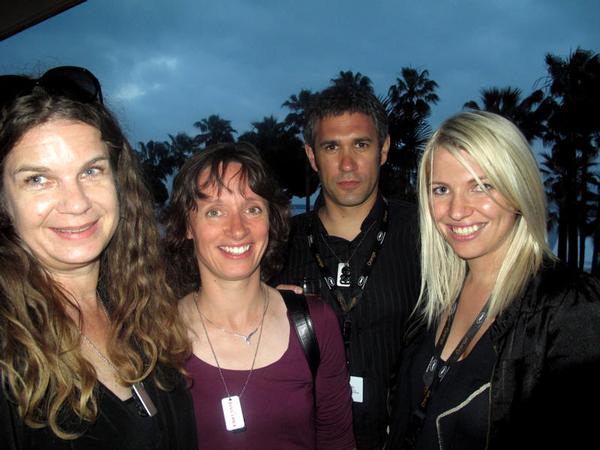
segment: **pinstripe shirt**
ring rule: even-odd
[[[350,344],[350,375],[363,378],[363,403],[353,403],[354,427],[358,449],[381,449],[386,438],[386,429],[389,421],[386,403],[390,377],[394,370],[400,351],[406,321],[414,306],[418,295],[419,280],[418,231],[415,206],[396,200],[388,200],[390,218],[387,235],[368,280],[362,297],[350,314],[352,329]],[[287,262],[282,272],[276,279],[274,284],[285,283],[300,284],[303,277],[320,286],[320,295],[331,304],[337,315],[341,326],[343,315],[341,308],[322,280],[307,239],[309,221],[313,221],[313,232],[320,252],[330,272],[335,276],[339,262],[346,261],[352,255],[350,262],[352,286],[356,286],[357,280],[373,247],[379,228],[383,207],[383,198],[379,196],[375,205],[362,224],[360,233],[351,241],[328,235],[315,212],[300,215],[293,218]],[[340,288],[349,302],[351,288]]]

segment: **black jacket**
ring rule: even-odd
[[[544,270],[530,282],[523,296],[511,304],[492,326],[491,334],[498,360],[492,377],[491,394],[489,449],[525,447],[532,448],[551,448],[564,443],[567,448],[586,448],[595,438],[599,415],[588,411],[597,411],[600,401],[600,282],[589,275],[559,265]]]
[[[523,294],[510,305],[496,320],[490,329],[493,346],[497,356],[491,380],[488,443],[488,449],[547,448],[588,448],[595,438],[599,415],[596,411],[600,403],[600,281],[587,274],[558,265],[546,267],[528,284]],[[398,374],[398,384],[393,401],[393,422],[387,449],[399,449],[413,405],[407,405],[408,391],[406,372],[412,355],[426,333],[421,326],[404,353]]]
[[[73,427],[73,431],[84,431],[79,438],[72,440],[64,440],[57,437],[48,427],[37,429],[33,429],[24,424],[17,414],[16,405],[7,398],[0,386],[0,448],[4,450],[46,449],[61,450],[136,450],[140,447],[138,438],[143,431],[137,428],[136,418],[120,399],[98,383],[97,388],[99,412],[96,421],[86,426],[77,419],[69,423],[83,425]],[[174,388],[168,391],[159,390],[152,379],[144,380],[144,386],[159,411],[154,417],[143,419],[151,421],[150,426],[157,431],[160,442],[152,442],[154,450],[197,450],[197,445],[194,415],[191,396],[185,378],[174,369],[161,367],[162,380]],[[149,449],[148,445],[144,444],[144,450]]]

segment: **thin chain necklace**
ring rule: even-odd
[[[246,344],[249,345],[251,344],[251,339],[257,332],[262,325],[262,319],[258,324],[255,329],[248,334],[247,335],[233,331],[227,329],[219,326],[207,317],[198,309],[199,315],[200,313],[201,318],[217,329],[228,334],[230,334],[243,339]],[[265,312],[267,311],[263,311],[263,319]],[[266,302],[265,304],[265,310],[266,308]]]
[[[339,257],[337,255],[334,251],[329,245],[322,231],[321,230],[320,235],[324,243],[333,255],[339,262],[343,262],[347,264],[349,264],[350,261],[366,237],[373,226],[376,222],[377,221],[373,221],[369,227],[368,227],[363,236],[348,258],[345,262]]]
[[[258,335],[257,345],[254,354],[250,370],[247,376],[244,384],[238,396],[240,400],[244,393],[253,372],[261,340],[264,321],[269,304],[269,299],[264,288],[263,289],[263,294],[265,305],[260,323],[257,329],[261,329]],[[211,351],[216,363],[221,380],[228,397],[231,397],[231,395],[226,382],[214,348],[211,341],[204,321],[204,317],[199,308],[198,303],[198,292],[194,292],[194,303],[199,314],[204,332]]]
[[[145,389],[142,382],[138,381],[131,386],[132,397],[136,403],[140,415],[152,417],[158,412],[151,398]],[[89,337],[83,332],[83,331],[79,331],[84,340],[99,357],[121,378],[123,378],[120,372],[110,359],[104,355]]]

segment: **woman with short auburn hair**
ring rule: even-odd
[[[188,328],[194,351],[186,366],[191,378],[200,449],[353,449],[353,443],[350,388],[341,337],[335,314],[327,304],[316,298],[273,289],[265,283],[280,267],[288,234],[289,199],[277,185],[256,149],[249,143],[213,145],[192,156],[183,166],[174,181],[171,200],[166,212],[166,242],[171,281],[180,295],[180,312]],[[293,310],[300,304],[304,305],[303,320],[298,327]],[[319,355],[315,365],[309,349],[303,342],[315,342],[311,348]]]

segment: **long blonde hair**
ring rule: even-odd
[[[159,246],[159,237],[149,195],[138,170],[135,156],[111,113],[101,103],[80,103],[64,97],[53,96],[37,88],[32,94],[20,97],[0,111],[0,172],[9,153],[23,135],[35,126],[57,119],[64,119],[85,123],[99,130],[108,147],[120,204],[120,220],[114,235],[101,257],[99,286],[111,323],[107,345],[108,355],[118,369],[125,385],[153,375],[161,388],[169,388],[156,369],[157,361],[174,368],[181,368],[190,352],[185,330],[179,318],[173,293],[168,287]],[[74,299],[57,284],[34,256],[25,249],[4,206],[4,201],[0,201],[0,367],[2,387],[26,425],[33,428],[49,427],[59,438],[75,439],[98,414],[97,400],[94,390],[97,381],[95,369],[83,356],[80,349],[80,324],[72,320],[67,312],[69,306],[78,308]],[[4,199],[4,187],[0,185],[0,199]],[[74,423],[81,423],[80,427],[71,428]]]
[[[512,122],[496,114],[478,111],[460,113],[445,121],[429,140],[421,159],[418,175],[418,188],[421,243],[421,289],[417,309],[430,324],[437,320],[450,306],[459,294],[467,273],[467,263],[455,254],[438,229],[432,217],[431,194],[431,178],[434,154],[441,147],[449,151],[470,172],[475,173],[459,152],[464,151],[479,165],[497,191],[506,199],[508,206],[518,212],[506,256],[500,267],[490,299],[490,317],[498,315],[518,296],[532,276],[539,271],[544,258],[554,259],[553,255],[547,243],[545,194],[538,167],[531,148],[522,134]]]

